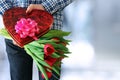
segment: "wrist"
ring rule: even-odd
[[[44,6],[40,4],[36,4],[35,7],[35,9],[41,10],[45,10]]]

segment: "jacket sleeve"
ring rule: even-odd
[[[72,2],[74,0],[47,0],[41,4],[44,6],[46,10],[52,14],[56,12],[56,11],[64,8]]]
[[[0,3],[0,15],[3,15],[6,10],[12,7],[11,2],[10,0],[1,0]]]

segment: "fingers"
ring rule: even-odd
[[[26,13],[30,13],[33,9],[33,5],[31,5],[33,4],[29,5],[26,11]]]
[[[30,4],[27,9],[26,12],[26,13],[30,13],[33,9],[44,10],[46,9],[40,4]]]

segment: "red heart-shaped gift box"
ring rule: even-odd
[[[6,29],[14,41],[21,47],[22,47],[26,44],[32,42],[34,40],[31,36],[30,38],[29,36],[25,38],[21,38],[19,34],[17,32],[16,34],[15,28],[16,22],[20,20],[22,18],[27,18],[25,19],[29,18],[35,21],[36,22],[37,22],[39,30],[41,30],[36,34],[34,35],[37,36],[38,39],[40,37],[49,31],[53,23],[53,16],[49,13],[47,11],[39,10],[33,10],[31,13],[27,14],[26,12],[26,8],[16,7],[13,8],[11,8],[6,11],[5,12],[3,16],[3,21]]]

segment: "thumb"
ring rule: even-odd
[[[17,46],[21,48],[24,48],[20,46],[13,40],[13,44],[16,46]]]

